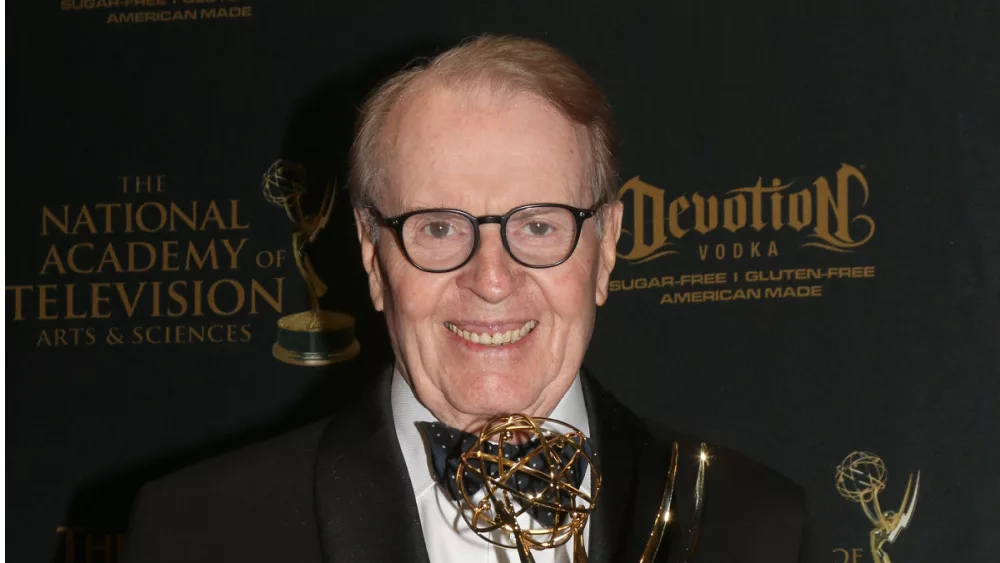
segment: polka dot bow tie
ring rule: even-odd
[[[454,501],[463,498],[457,489],[456,475],[461,463],[461,456],[476,444],[478,436],[455,429],[438,422],[417,422],[417,427],[427,440],[434,479]],[[571,499],[568,494],[553,491],[548,480],[525,473],[518,473],[507,482],[514,490],[531,495],[542,495],[551,503],[570,508]],[[554,460],[538,454],[525,465],[543,473],[557,472],[568,463],[576,449],[572,445],[552,451]],[[516,463],[538,447],[538,438],[522,444],[504,443],[504,457]],[[464,469],[462,485],[470,499],[483,487],[483,481],[474,473]],[[528,510],[536,520],[546,526],[555,526],[553,512],[545,507],[533,507]],[[576,462],[567,473],[567,480],[577,489],[583,481],[586,464]],[[481,447],[484,453],[496,456],[499,451],[498,444],[487,442]],[[486,462],[485,469],[488,475],[497,476],[498,468],[496,463]],[[593,458],[592,446],[588,438],[583,446],[585,452]]]

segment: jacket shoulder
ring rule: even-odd
[[[287,494],[298,480],[291,477],[312,476],[316,452],[320,437],[328,422],[324,420],[276,437],[221,454],[175,472],[148,484],[147,488],[183,495],[197,495],[201,498],[220,498],[227,495],[240,498],[247,502],[245,493],[253,492],[257,497],[271,493]]]
[[[328,421],[324,420],[280,436],[217,456],[145,484],[135,502],[127,541],[125,561],[129,563],[160,561],[194,561],[265,560],[264,554],[273,551],[272,560],[296,561],[305,559],[289,556],[310,545],[317,546],[313,491],[316,450]]]

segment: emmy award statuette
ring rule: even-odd
[[[534,563],[533,551],[554,548],[573,541],[573,563],[587,563],[583,530],[597,503],[602,478],[596,454],[581,431],[561,421],[517,414],[494,418],[484,426],[474,444],[463,455],[454,479],[461,494],[459,508],[468,526],[487,542],[503,547],[516,549],[521,563]],[[639,563],[651,563],[656,559],[664,532],[674,516],[670,511],[678,469],[679,446],[675,441],[659,511]],[[699,452],[693,504],[692,526],[685,538],[671,548],[670,557],[685,562],[693,554],[704,501],[705,474],[709,459],[706,445],[702,442]],[[517,461],[506,458],[505,443],[529,443],[533,447]],[[574,473],[582,477],[588,469],[592,476],[592,490],[588,493],[570,477]],[[463,484],[467,477],[483,484],[482,491],[470,497]],[[546,524],[525,516],[546,512],[553,522]],[[541,482],[539,487],[524,487],[526,480]]]
[[[309,310],[285,316],[279,319],[276,342],[271,349],[275,358],[289,364],[303,366],[323,366],[352,359],[360,352],[360,345],[354,336],[354,318],[348,314],[321,309],[319,300],[328,290],[328,286],[317,276],[306,250],[328,223],[333,208],[335,192],[329,184],[325,186],[322,200],[316,213],[308,213],[303,204],[308,185],[304,167],[294,162],[280,159],[273,163],[263,175],[262,186],[264,198],[270,203],[282,207],[295,228],[292,249],[296,265],[306,285],[311,305]]]
[[[870,533],[870,548],[874,563],[891,563],[889,556],[884,550],[885,543],[894,543],[901,533],[909,524],[914,512],[920,485],[920,474],[917,470],[915,481],[911,473],[898,511],[882,510],[878,499],[879,494],[886,486],[887,471],[883,460],[873,453],[855,451],[848,455],[836,468],[836,489],[844,499],[860,504],[865,515],[874,526]]]

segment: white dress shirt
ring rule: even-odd
[[[418,400],[397,369],[393,375],[391,387],[391,405],[396,433],[411,481],[418,510],[425,543],[431,563],[459,562],[490,563],[517,563],[519,559],[516,549],[496,546],[484,540],[469,528],[459,511],[458,506],[442,488],[436,485],[423,439],[415,423],[420,422],[437,422],[436,417]],[[579,374],[550,417],[565,422],[590,435],[588,420]],[[570,563],[572,559],[572,539],[558,548],[532,552],[537,563]],[[580,488],[589,495],[591,488],[589,467]],[[534,521],[527,513],[518,518],[522,526],[529,526]],[[589,524],[584,529],[584,543],[588,546]]]

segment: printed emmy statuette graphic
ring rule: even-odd
[[[916,479],[910,473],[902,501],[898,510],[882,510],[879,501],[879,495],[886,486],[887,480],[886,466],[881,458],[872,453],[856,451],[849,454],[836,468],[836,489],[844,499],[860,504],[865,515],[874,526],[870,533],[870,549],[874,563],[891,563],[889,556],[884,549],[886,543],[894,543],[901,533],[909,524],[914,514],[920,483],[920,474],[917,470]]]
[[[293,235],[293,253],[298,270],[306,285],[311,305],[309,310],[285,316],[279,319],[277,338],[272,350],[275,358],[286,363],[303,366],[324,366],[348,360],[358,355],[361,346],[354,336],[355,318],[345,313],[320,309],[320,300],[329,289],[316,272],[309,257],[308,248],[328,223],[334,205],[335,191],[329,184],[325,185],[323,196],[317,212],[309,213],[304,203],[308,187],[306,171],[300,164],[280,158],[267,169],[262,180],[263,195],[267,201],[282,208],[296,229]]]

